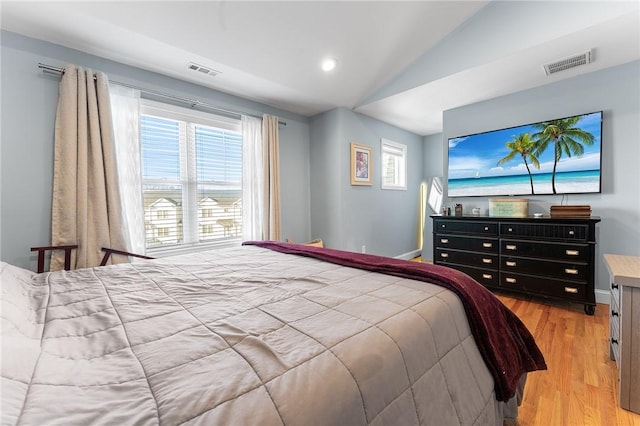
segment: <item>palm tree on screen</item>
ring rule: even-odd
[[[501,165],[511,160],[518,155],[520,155],[525,165],[529,176],[531,188],[531,194],[534,194],[534,189],[531,171],[527,159],[530,159],[532,165],[539,169],[539,161],[534,152],[536,144],[528,133],[524,133],[517,136],[514,135],[512,140],[506,143],[506,146],[510,151],[505,157],[498,161],[497,165]]]
[[[556,194],[555,180],[557,165],[558,161],[562,158],[563,154],[570,158],[572,155],[581,156],[584,152],[583,143],[590,146],[594,143],[595,139],[594,135],[580,128],[575,126],[583,116],[576,116],[574,117],[543,122],[532,126],[540,131],[533,135],[537,145],[535,152],[536,156],[546,150],[549,144],[553,143],[554,151],[554,162],[552,176],[552,185],[553,193]]]

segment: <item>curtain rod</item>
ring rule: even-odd
[[[110,83],[137,90],[149,94],[173,100],[187,104],[190,104],[192,109],[197,106],[205,108],[236,117],[240,118],[243,115],[249,115],[253,117],[262,118],[258,116],[250,114],[243,114],[239,112],[226,109],[213,105],[197,100],[181,97],[158,91],[147,89],[124,83],[112,80],[109,80]],[[64,68],[60,67],[56,67],[38,62],[38,67],[44,71],[42,72],[60,75],[64,73]],[[277,122],[281,125],[286,126],[286,122],[280,121]]]

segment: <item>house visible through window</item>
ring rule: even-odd
[[[147,251],[229,242],[240,239],[242,228],[242,138],[239,120],[219,116],[144,100],[141,107],[140,131],[146,239]]]
[[[384,139],[381,139],[381,161],[382,169],[381,174],[382,180],[381,189],[396,189],[407,190],[406,182],[407,178],[407,146]]]

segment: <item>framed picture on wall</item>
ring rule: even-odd
[[[362,145],[355,143],[351,143],[351,159],[350,163],[351,173],[350,172],[351,180],[351,185],[365,185],[372,186],[372,148],[368,146]]]

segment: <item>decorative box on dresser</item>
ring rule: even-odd
[[[636,413],[640,413],[640,257],[609,254],[605,254],[604,258],[610,275],[611,291],[610,314],[610,358],[615,360],[618,368],[619,402],[621,407]]]
[[[595,311],[595,226],[601,219],[597,217],[559,217],[523,218],[468,216],[447,216],[433,215],[433,248],[434,263],[451,267],[467,273],[489,289],[498,289],[528,295],[559,299],[582,303],[587,314],[593,315]]]

